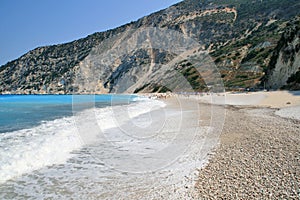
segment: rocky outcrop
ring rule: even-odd
[[[300,21],[298,17],[296,21],[291,21],[288,25],[287,30],[283,34],[272,56],[266,77],[266,84],[267,88],[276,89],[282,88],[282,87],[286,86],[286,88],[296,89],[300,89],[299,85],[300,81],[296,79],[297,73],[300,73]]]
[[[15,60],[0,67],[0,93],[122,93],[145,92],[186,91],[206,91],[215,86],[231,89],[259,86],[266,72],[265,80],[269,80],[267,85],[274,87],[280,87],[287,82],[293,86],[299,55],[296,50],[298,47],[296,38],[284,43],[281,38],[282,34],[288,35],[290,31],[294,30],[288,22],[298,20],[300,4],[297,0],[261,0],[248,1],[240,0],[234,1],[228,0],[224,1],[214,0],[201,1],[197,0],[186,0],[175,5],[115,29],[93,34],[85,38],[65,44],[42,47],[33,50]]]

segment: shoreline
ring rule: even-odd
[[[57,175],[56,184],[51,186],[50,191],[63,191],[64,185],[69,179],[68,173],[78,178],[77,182],[69,192],[71,198],[86,197],[108,199],[114,198],[139,199],[177,199],[220,198],[282,198],[297,197],[297,188],[299,192],[300,174],[300,166],[297,159],[300,154],[300,131],[299,120],[279,117],[275,112],[282,109],[292,109],[294,104],[285,104],[284,108],[274,108],[259,104],[251,105],[210,104],[201,100],[198,95],[192,96],[169,94],[169,96],[163,96],[156,99],[165,103],[167,107],[161,107],[160,111],[166,110],[166,116],[154,109],[134,117],[132,122],[142,125],[149,122],[149,116],[153,117],[152,126],[148,127],[143,134],[155,134],[159,139],[149,143],[141,144],[133,142],[116,134],[111,135],[111,142],[116,141],[125,152],[142,150],[146,155],[150,152],[173,140],[174,133],[180,140],[175,140],[174,147],[184,147],[188,145],[187,151],[177,151],[178,155],[177,160],[166,164],[173,164],[156,171],[136,174],[126,171],[115,171],[108,168],[103,171],[102,166],[93,161],[86,161],[88,148],[78,151],[72,161],[62,165],[50,167],[36,171],[42,179],[39,179],[41,192],[49,193],[48,183],[43,180],[52,177],[51,170],[58,170],[55,174]],[[30,180],[34,186],[36,180],[27,177],[15,179],[21,189],[28,190],[31,183],[25,182]],[[129,162],[125,165],[118,159],[114,163],[124,168],[129,167],[150,167],[142,163],[137,165],[133,162]],[[234,98],[241,101],[246,95],[247,99],[252,94],[233,94]],[[99,170],[96,174],[102,177],[104,173],[108,179],[100,179],[89,174],[95,169]],[[76,166],[71,163],[88,163],[79,166],[84,170],[77,174]],[[160,132],[156,132],[163,120],[167,120]],[[119,127],[123,130],[131,130],[129,124]],[[107,133],[117,133],[117,128],[107,129]],[[8,191],[14,191],[8,182],[5,186]],[[58,192],[55,197],[60,198],[67,194]],[[267,100],[272,103],[273,96],[270,94],[270,100],[267,96],[262,100]],[[89,188],[94,188],[96,192],[91,197]],[[164,159],[164,154],[158,154],[158,158]],[[292,102],[297,101],[298,95],[294,99],[288,98]],[[81,178],[82,174],[90,179]],[[108,189],[102,189],[102,184]],[[112,156],[107,154],[106,159]],[[100,159],[102,164],[106,162]],[[79,190],[81,184],[83,188]]]
[[[16,177],[1,184],[1,188],[5,193],[0,193],[0,197],[17,196],[37,197],[41,193],[48,194],[50,198],[71,198],[88,197],[100,199],[124,198],[129,199],[154,199],[163,198],[181,199],[190,195],[194,187],[194,181],[197,177],[196,168],[205,164],[209,152],[217,145],[215,136],[205,140],[206,134],[211,130],[206,126],[197,127],[199,114],[193,109],[199,105],[197,101],[184,100],[180,101],[169,98],[167,106],[159,109],[155,106],[145,113],[133,112],[131,121],[121,123],[119,127],[111,127],[102,131],[103,139],[96,143],[87,143],[97,137],[87,138],[86,146],[71,152],[71,157],[64,163],[52,164]],[[83,131],[94,134],[95,130],[89,120],[89,115],[82,112]],[[39,189],[37,193],[31,188],[36,186],[37,181]],[[68,183],[73,179],[77,180],[70,188]],[[56,183],[49,186],[48,180],[52,179]],[[108,147],[107,140],[117,146]],[[137,153],[139,162],[134,161],[135,152]],[[127,111],[127,107],[122,107],[122,113]],[[21,190],[16,191],[14,189],[17,184]],[[90,188],[97,192],[90,195]],[[149,107],[149,103],[143,104],[139,106]],[[131,129],[132,124],[136,125],[136,129]],[[100,152],[95,155],[91,152]],[[203,149],[198,149],[200,144]],[[107,121],[113,121],[113,117]],[[151,120],[151,126],[147,125]],[[107,122],[100,119],[104,124]],[[64,192],[66,187],[68,192]],[[120,117],[125,116],[121,113]],[[123,133],[128,130],[127,134]]]

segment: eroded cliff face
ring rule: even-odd
[[[260,86],[262,76],[269,87],[282,87],[297,70],[297,63],[299,63],[299,32],[290,40],[282,43],[284,37],[293,37],[288,33],[294,30],[287,22],[299,23],[300,5],[299,0],[256,0],[252,1],[240,0],[235,1],[229,0],[222,1],[216,0],[201,1],[197,0],[186,0],[175,5],[115,29],[93,34],[85,38],[65,44],[42,47],[33,50],[0,68],[0,93],[122,93],[145,92],[186,91],[207,91],[214,85],[223,86],[227,89],[231,89]],[[218,81],[220,76],[223,82]],[[293,80],[288,83],[293,84]]]
[[[289,23],[287,28],[279,42],[275,50],[271,59],[270,65],[266,77],[266,84],[267,88],[278,89],[283,87],[293,89],[300,89],[298,85],[300,81],[295,79],[295,80],[288,81],[300,71],[300,22],[298,17],[298,19]]]

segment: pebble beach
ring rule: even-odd
[[[275,110],[267,108],[242,108],[228,107],[224,128],[220,138],[220,145],[211,158],[207,166],[199,171],[199,177],[196,184],[196,190],[200,199],[295,199],[299,199],[300,195],[299,185],[300,181],[300,125],[299,121],[279,117],[274,114]]]
[[[191,105],[196,109],[195,104],[198,104],[200,113],[199,124],[200,127],[210,127],[214,123],[219,132],[215,134],[209,133],[214,139],[218,138],[218,144],[211,150],[206,152],[207,158],[203,165],[195,166],[195,170],[190,175],[186,174],[182,179],[185,184],[181,185],[176,184],[172,184],[173,193],[166,187],[150,197],[143,196],[144,199],[300,199],[300,109],[300,97],[299,92],[277,91],[274,92],[236,93],[193,95],[172,95],[170,99],[160,98],[164,101],[167,102],[168,106],[180,108],[184,110]],[[223,111],[225,113],[224,121],[216,118],[212,116],[214,112],[219,114],[221,119]],[[173,104],[176,98],[180,99],[181,105]],[[189,162],[193,162],[196,160],[193,154],[194,159],[188,158]]]
[[[265,97],[262,98],[253,105],[249,105],[246,101],[240,101],[246,105],[226,105],[226,118],[220,140],[220,146],[215,150],[214,155],[210,157],[208,164],[203,168],[199,170],[199,175],[195,187],[197,191],[195,199],[300,199],[300,145],[299,96],[291,94],[287,92],[262,93]],[[249,101],[254,102],[251,97],[258,99],[256,95],[261,96],[262,94],[241,94],[240,97]],[[235,101],[240,98],[235,95],[228,97]]]

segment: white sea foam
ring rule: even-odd
[[[40,125],[32,128],[6,133],[0,135],[0,183],[29,172],[48,166],[65,163],[69,159],[72,157],[72,151],[82,148],[86,143],[84,136],[79,132],[80,128],[86,128],[86,132],[93,131],[88,123],[95,119],[98,126],[102,131],[106,131],[119,125],[140,115],[165,106],[163,102],[154,100],[150,100],[143,98],[137,98],[137,103],[124,106],[116,106],[86,110],[76,114],[75,116],[62,118],[51,121],[45,121]],[[83,119],[80,121],[84,124],[78,124],[78,119]]]
[[[21,130],[9,133],[2,134],[0,144],[1,144],[0,155],[0,181],[2,182],[48,165],[63,163],[70,158],[70,152],[83,146],[77,133],[76,127],[71,117],[68,118],[58,119],[44,123],[34,128]]]
[[[86,110],[71,118],[76,123],[77,129],[81,129],[85,132],[80,133],[79,139],[92,135],[95,123],[97,131],[102,131],[92,144],[87,143],[81,148],[70,153],[72,157],[62,164],[45,167],[30,173],[15,178],[0,185],[0,199],[18,198],[43,199],[105,199],[140,198],[147,197],[151,199],[163,198],[183,198],[191,194],[197,176],[196,169],[206,163],[207,155],[217,143],[217,136],[211,135],[213,129],[209,127],[199,126],[199,114],[197,110],[198,101],[190,101],[185,110],[177,109],[172,106],[156,110],[157,106],[165,106],[160,102],[146,99],[142,102],[126,106],[118,106]],[[139,123],[149,121],[149,117],[153,117],[151,124]],[[76,120],[85,123],[79,125]],[[137,124],[131,123],[137,119]],[[100,137],[106,139],[100,141]],[[146,112],[152,110],[151,114]]]

